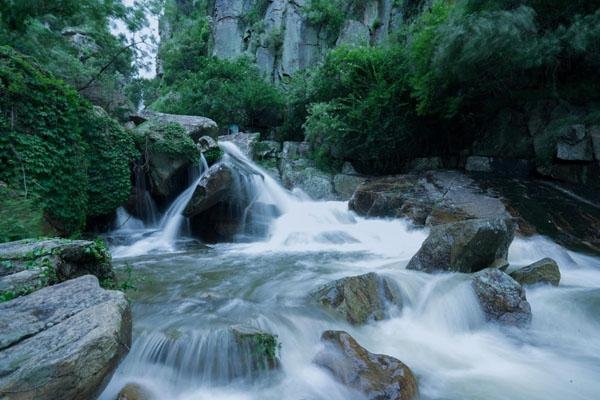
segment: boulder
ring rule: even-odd
[[[333,188],[337,196],[341,200],[346,201],[350,199],[358,187],[364,182],[366,178],[360,176],[344,174],[336,174],[333,178]]]
[[[510,217],[502,201],[482,190],[474,179],[456,171],[445,171],[441,170],[368,179],[358,186],[349,203],[349,208],[360,215],[370,217],[406,217],[410,219],[417,225],[426,225],[430,226],[469,219],[488,218],[499,216]]]
[[[490,157],[474,156],[469,156],[466,161],[465,170],[471,172],[492,172],[492,160]]]
[[[326,284],[315,291],[311,296],[324,307],[343,317],[352,324],[357,325],[373,320],[381,320],[385,318],[389,303],[402,308],[402,298],[399,290],[393,281],[373,273],[368,273],[363,275],[343,278]]]
[[[478,272],[474,275],[471,284],[487,320],[494,321],[507,325],[520,326],[527,326],[531,321],[532,316],[530,306],[526,298],[525,291],[520,284],[508,275],[498,269],[492,268]]]
[[[101,289],[95,276],[88,275],[43,289],[25,297],[0,304],[0,393],[6,399],[63,399],[84,400],[95,398],[107,383],[122,357],[126,354],[131,344],[131,319],[130,306],[124,294],[120,292]]]
[[[149,390],[143,386],[139,384],[135,383],[130,383],[125,385],[118,394],[116,400],[154,400],[158,398]]]
[[[561,278],[559,267],[553,259],[549,258],[545,258],[530,265],[517,270],[510,273],[510,276],[522,285],[531,285],[541,283],[550,284],[554,286],[558,286]]]
[[[280,346],[276,336],[270,333],[258,329],[241,326],[234,326],[229,329],[233,335],[234,340],[238,353],[245,355],[244,361],[251,372],[250,375],[254,375],[261,372],[275,369],[280,367],[280,361],[278,355]]]
[[[417,381],[410,368],[397,359],[386,355],[374,354],[359,345],[354,338],[344,331],[325,331],[322,335],[321,339],[324,344],[324,349],[318,353],[315,359],[315,363],[330,372],[341,383],[364,394],[366,399],[373,400],[411,400],[419,398]]]
[[[310,155],[310,144],[307,142],[294,142],[288,141],[283,143],[282,153],[281,157],[284,159],[291,160],[303,158],[308,158]]]
[[[407,269],[429,272],[440,271],[451,271],[468,273],[482,270],[489,267],[499,259],[506,259],[509,247],[514,237],[514,225],[511,220],[500,218],[494,219],[483,219],[469,220],[432,227],[430,234],[416,254],[407,265]]]
[[[280,142],[270,140],[262,141],[255,144],[253,151],[253,160],[260,160],[279,159],[282,150],[282,146]]]
[[[433,170],[441,169],[443,166],[443,162],[441,157],[431,157],[427,158],[418,158],[414,159],[409,163],[408,170],[412,172],[419,172]]]
[[[172,123],[176,123],[182,126],[190,136],[195,143],[203,136],[209,136],[215,139],[218,135],[218,126],[216,122],[209,118],[198,116],[179,115],[156,112],[148,110],[144,110],[133,116],[130,118],[138,125],[146,121],[152,121],[163,124]]]
[[[234,181],[234,175],[230,167],[223,164],[214,164],[201,179],[183,213],[188,219],[206,211],[228,197],[232,188]]]
[[[199,149],[201,152],[205,152],[214,149],[219,149],[218,144],[216,140],[209,136],[202,136],[202,137],[198,139],[198,145]]]
[[[76,240],[56,239],[34,240],[28,239],[0,244],[0,270],[0,293],[25,294],[44,286],[64,281],[88,274],[94,275],[101,281],[114,280],[115,278],[112,268],[110,255],[104,244],[92,241]]]
[[[307,156],[307,148],[301,143],[289,142],[285,142],[279,167],[282,183],[287,189],[299,188],[315,200],[333,200],[337,199],[333,186],[333,179],[331,175],[316,168],[316,164],[313,159],[301,158]]]
[[[592,142],[593,148],[594,157],[597,162],[600,162],[600,125],[596,125],[589,128],[589,131]]]
[[[592,161],[593,157],[592,147],[592,143],[590,138],[587,134],[585,126],[580,124],[565,127],[558,138],[557,149],[557,154],[556,155],[559,160],[572,161]]]
[[[234,134],[219,136],[219,142],[226,141],[231,142],[237,146],[240,150],[248,159],[252,159],[254,153],[254,149],[256,145],[260,139],[260,133],[248,133],[240,132]]]

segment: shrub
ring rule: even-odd
[[[187,159],[190,163],[195,164],[199,163],[198,156],[198,150],[192,139],[185,129],[179,123],[161,123],[152,121],[148,121],[136,128],[134,137],[137,146],[145,156],[150,156],[153,154],[165,154],[178,159]]]
[[[4,242],[18,240],[33,237],[39,237],[44,235],[44,230],[43,211],[38,200],[31,195],[25,196],[25,194],[14,191],[9,188],[4,184],[0,184],[0,215],[0,242]]]

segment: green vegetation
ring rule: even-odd
[[[0,184],[0,222],[0,243],[10,241],[17,240],[28,237],[38,237],[43,235],[45,231],[43,212],[38,200],[34,199],[32,195],[26,197],[23,192],[18,192],[10,189],[4,184]]]
[[[3,46],[0,50],[0,131],[0,179],[27,199],[20,210],[14,205],[14,215],[8,215],[5,223],[20,228],[3,239],[37,236],[41,233],[37,219],[40,209],[51,228],[64,235],[75,235],[83,229],[87,217],[110,213],[129,195],[129,163],[136,155],[132,146],[132,141],[116,122],[106,115],[93,110],[89,103],[80,97],[72,88],[43,70],[31,60]],[[28,209],[33,211],[31,222],[21,222],[20,213]]]
[[[224,151],[219,147],[215,147],[217,148],[211,148],[204,152],[203,153],[207,163],[210,166],[214,164],[218,161],[220,160],[224,153]]]
[[[137,147],[142,150],[145,156],[149,157],[153,154],[166,154],[181,159],[187,159],[191,164],[198,164],[198,151],[196,146],[186,130],[180,125],[176,123],[159,123],[152,121],[148,121],[135,129],[135,139]]]

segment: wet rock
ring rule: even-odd
[[[361,176],[342,174],[336,174],[333,178],[333,188],[339,199],[345,201],[350,199],[358,187],[364,182],[366,178]]]
[[[509,213],[504,206],[502,201],[482,190],[472,178],[456,171],[429,171],[424,173],[417,173],[369,179],[357,188],[349,203],[349,208],[362,216],[375,217],[406,217],[410,219],[417,225],[436,225],[463,220],[504,216],[509,217]]]
[[[450,271],[470,273],[482,270],[489,267],[499,259],[506,259],[509,247],[514,237],[514,224],[509,220],[503,218],[485,219],[469,220],[432,227],[430,234],[417,253],[409,262],[407,269],[429,272],[440,271]]]
[[[34,240],[28,239],[0,244],[0,292],[12,292],[16,294],[25,294],[44,286],[64,281],[88,274],[94,275],[102,281],[115,279],[114,273],[112,269],[110,254],[104,245],[92,241],[57,239]]]
[[[315,363],[329,371],[341,383],[361,392],[370,400],[412,400],[419,398],[417,381],[409,367],[404,364],[399,360],[390,356],[371,353],[359,345],[348,333],[341,331],[325,331],[320,338],[326,347],[315,357]]]
[[[343,278],[329,283],[316,290],[312,295],[321,305],[341,316],[353,325],[360,325],[372,320],[381,320],[385,318],[388,305],[402,306],[402,298],[399,290],[393,281],[373,273],[368,273],[363,275]]]
[[[310,157],[310,145],[305,142],[284,142],[279,168],[280,171],[282,184],[288,189],[299,188],[315,200],[335,200],[337,197],[334,191],[332,175],[324,172],[316,168],[316,163]]]
[[[572,125],[564,128],[558,141],[557,146],[557,157],[559,160],[572,161],[592,161],[592,144],[590,138],[587,134],[585,125]]]
[[[473,276],[472,287],[478,299],[487,320],[495,321],[502,324],[518,326],[527,326],[531,321],[532,316],[530,306],[526,298],[525,291],[520,284],[508,275],[500,270],[491,268],[478,272]]]
[[[549,258],[545,258],[530,265],[517,270],[510,273],[510,276],[522,285],[531,285],[541,283],[550,284],[554,286],[558,286],[561,278],[559,267],[553,259]]]
[[[237,146],[240,150],[248,159],[252,159],[254,153],[254,149],[256,145],[260,139],[260,133],[248,133],[240,132],[234,134],[219,136],[219,141],[227,141],[231,142]]]
[[[278,355],[280,345],[279,344],[276,336],[270,333],[258,329],[240,326],[235,326],[230,328],[240,352],[246,355],[246,361],[254,371],[258,372],[262,371],[275,369],[279,367],[280,363]]]
[[[152,121],[161,124],[176,123],[182,126],[188,133],[195,143],[203,136],[209,136],[213,138],[216,138],[218,134],[218,126],[215,121],[205,117],[199,116],[194,116],[169,114],[145,110],[131,117],[131,119],[138,125],[147,121]]]
[[[121,359],[127,352],[131,343],[131,317],[129,304],[123,292],[102,290],[96,277],[88,275],[43,289],[24,297],[0,304],[0,393],[16,399],[90,399],[96,397],[108,381]]]
[[[215,139],[209,136],[204,136],[198,139],[198,146],[200,151],[202,152],[206,152],[206,151],[218,148],[218,144]]]
[[[157,399],[151,391],[139,384],[135,383],[129,383],[123,387],[119,393],[116,400],[153,400]]]
[[[492,172],[492,165],[491,167],[492,159],[489,157],[476,156],[472,156],[467,158],[466,162],[465,169],[470,172]]]
[[[217,164],[212,166],[200,181],[193,194],[191,199],[183,213],[188,219],[208,210],[220,202],[226,199],[230,194],[234,180],[232,170],[227,166],[223,164]]]
[[[279,159],[282,150],[282,146],[280,142],[269,140],[257,142],[254,148],[253,159],[258,160]]]

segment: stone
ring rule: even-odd
[[[380,276],[374,273],[369,273],[362,275],[344,278],[325,284],[310,295],[319,303],[327,309],[341,316],[354,325],[359,325],[371,321],[384,319],[389,305],[402,308],[402,297],[396,284],[388,278]]]
[[[350,162],[344,162],[342,166],[342,168],[341,173],[345,175],[358,175],[358,173]]]
[[[332,175],[318,169],[314,161],[309,158],[310,154],[310,145],[306,142],[284,142],[279,168],[282,184],[288,189],[299,188],[314,200],[336,200],[337,197],[334,191]]]
[[[532,285],[540,283],[549,284],[554,286],[558,286],[560,281],[561,276],[558,264],[552,258],[545,258],[530,265],[514,271],[510,273],[510,276],[522,285]]]
[[[316,356],[315,363],[328,371],[341,383],[364,394],[366,399],[373,400],[414,400],[419,398],[417,381],[410,368],[399,360],[390,356],[372,353],[360,346],[353,337],[343,331],[325,331],[320,338],[325,347]]]
[[[269,140],[257,142],[254,148],[253,159],[258,160],[279,159],[282,148],[282,144],[280,142]]]
[[[283,143],[282,155],[280,156],[284,159],[289,160],[304,158],[308,158],[310,155],[310,144],[307,142],[292,142],[288,141]]]
[[[220,202],[226,199],[230,194],[234,180],[234,175],[230,167],[223,164],[214,164],[200,180],[190,200],[183,213],[188,219],[208,210]]]
[[[593,157],[591,139],[587,134],[585,126],[580,124],[572,125],[564,128],[559,137],[557,145],[556,155],[559,160],[572,161],[592,161]]]
[[[333,188],[339,199],[344,201],[348,201],[352,196],[358,187],[364,182],[365,178],[360,176],[343,174],[336,174],[333,178]]]
[[[176,123],[180,125],[186,130],[193,140],[195,143],[203,136],[209,136],[215,139],[218,135],[218,126],[216,122],[209,118],[200,116],[196,116],[169,114],[151,111],[149,110],[144,110],[130,117],[132,121],[139,125],[144,122],[149,121],[162,124],[172,123]]]
[[[600,162],[600,125],[596,125],[589,128],[589,131],[592,142],[593,148],[594,157],[597,162]]]
[[[254,149],[256,145],[260,139],[260,133],[249,133],[239,132],[239,133],[227,135],[219,136],[219,142],[226,141],[231,142],[236,145],[239,149],[248,159],[252,159],[254,153]]]
[[[417,158],[413,160],[409,163],[408,170],[414,172],[419,172],[433,170],[441,169],[443,166],[443,162],[441,157],[431,157],[427,158]]]
[[[350,209],[360,215],[368,217],[405,217],[411,219],[414,224],[431,226],[470,219],[500,217],[498,216],[511,217],[501,200],[483,191],[473,178],[457,171],[447,171],[440,170],[368,179],[358,186],[349,203]]]
[[[218,144],[216,140],[209,136],[202,136],[202,137],[198,139],[198,145],[200,152],[204,152],[209,150],[218,148]]]
[[[475,219],[435,226],[431,230],[430,234],[417,253],[408,263],[407,269],[429,272],[442,271],[450,271],[467,273],[476,272],[487,268],[498,260],[507,258],[508,250],[514,236],[514,223],[510,220],[502,218],[494,219]]]
[[[129,304],[123,292],[101,290],[96,277],[88,275],[39,290],[27,296],[0,304],[0,393],[12,399],[65,399],[84,400],[95,398],[102,390],[123,357],[128,351],[131,344],[131,312]]]
[[[490,157],[474,156],[469,156],[466,161],[465,170],[471,172],[492,172],[492,160]]]
[[[28,239],[0,244],[0,269],[0,292],[28,292],[50,284],[64,281],[88,274],[94,275],[102,281],[115,279],[110,255],[106,247],[93,241],[73,240],[55,238],[51,239],[36,240]]]
[[[139,384],[135,383],[129,383],[123,387],[117,396],[117,400],[157,400],[157,397],[149,390],[143,386]]]
[[[233,339],[233,343],[229,344],[233,346],[233,360],[239,359],[239,364],[236,368],[237,372],[240,376],[251,377],[255,377],[265,372],[280,368],[281,364],[279,358],[280,345],[277,339],[277,336],[265,331],[259,329],[242,326],[234,326],[230,328]]]
[[[478,272],[474,275],[471,284],[487,320],[496,322],[507,325],[523,327],[528,325],[531,321],[532,316],[530,306],[526,298],[525,291],[520,284],[508,275],[498,269],[492,268]]]
[[[342,28],[339,36],[336,43],[336,46],[346,45],[351,46],[360,46],[369,45],[370,39],[370,31],[368,27],[364,24],[358,21],[354,20],[347,20],[344,24]]]

